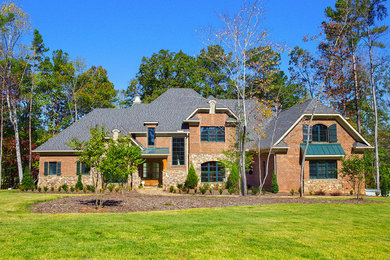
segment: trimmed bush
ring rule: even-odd
[[[293,197],[295,193],[295,190],[293,189],[291,189],[290,193]]]
[[[239,170],[238,166],[232,168],[228,179],[227,186],[228,190],[232,190],[233,191],[232,193],[228,192],[231,194],[237,192],[239,192],[239,181],[240,177]]]
[[[58,192],[61,192],[62,186],[59,186],[58,188]]]
[[[223,189],[221,187],[219,190],[219,194],[222,195],[223,191]]]
[[[383,176],[381,179],[380,183],[380,187],[382,196],[388,196],[389,192],[389,178],[387,176]]]
[[[41,192],[41,187],[39,187],[37,188],[38,192]]]
[[[51,189],[51,192],[54,192],[54,187],[51,187],[50,191]]]
[[[68,185],[67,184],[63,184],[62,187],[62,188],[66,193],[68,190]]]
[[[171,185],[169,189],[170,192],[172,193],[174,190],[174,186]]]
[[[257,195],[259,192],[259,188],[257,187],[253,187],[252,189],[252,193],[253,195]]]
[[[271,188],[271,192],[274,193],[278,193],[279,191],[279,187],[277,181],[277,177],[275,173],[276,172],[273,172],[272,179]]]
[[[33,191],[35,187],[34,181],[32,176],[28,167],[26,167],[24,171],[22,180],[21,184],[22,188],[24,188],[27,192],[27,190],[31,190]]]
[[[114,184],[110,184],[109,186],[108,184],[108,189],[110,192],[110,193],[114,190],[115,186]]]
[[[80,173],[78,175],[78,179],[76,184],[75,186],[76,190],[81,190],[79,191],[83,190],[82,177]]]
[[[116,187],[115,190],[116,193],[118,193],[120,189],[119,187]]]
[[[46,186],[44,186],[43,189],[45,193],[48,191],[48,187]]]
[[[75,191],[75,188],[72,186],[71,185],[70,190],[72,193]]]
[[[194,168],[193,164],[192,163],[189,169],[185,183],[186,186],[191,189],[195,189],[197,186],[199,181],[199,177],[198,177]]]
[[[203,186],[201,187],[200,188],[201,194],[204,195],[206,193],[207,189]]]

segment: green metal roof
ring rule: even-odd
[[[145,148],[145,149],[142,153],[143,155],[147,154],[149,155],[153,154],[154,155],[169,155],[169,148]]]
[[[345,155],[345,153],[340,143],[310,143],[308,148],[307,151],[306,155],[320,156],[323,155]],[[303,152],[306,146],[305,142],[300,144],[302,150]]]

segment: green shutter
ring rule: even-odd
[[[303,141],[305,144],[307,140],[307,136],[308,130],[309,125],[305,124],[303,124]],[[309,138],[309,142],[312,142],[312,128],[310,127]]]
[[[329,127],[329,142],[335,142],[339,141],[337,139],[337,126],[338,125],[334,124],[330,126]]]
[[[48,174],[48,162],[44,162],[44,175],[47,176]]]
[[[80,173],[80,161],[77,161],[77,175],[81,174]]]
[[[61,162],[57,162],[57,175],[60,176],[61,174]]]

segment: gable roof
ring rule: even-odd
[[[115,129],[119,129],[121,134],[136,133],[147,133],[143,122],[159,122],[156,133],[163,132],[169,132],[186,131],[183,127],[183,121],[194,111],[198,108],[206,108],[210,106],[209,99],[204,98],[193,89],[183,88],[171,88],[157,98],[149,104],[133,104],[133,106],[127,109],[95,109],[91,112],[34,150],[36,152],[72,151],[73,149],[67,145],[72,139],[76,138],[81,141],[87,141],[90,136],[89,129],[97,126],[101,127],[104,126],[106,131],[110,132]],[[235,107],[234,100],[217,100],[216,107],[229,109],[235,112]]]

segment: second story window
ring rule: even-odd
[[[172,137],[172,165],[177,166],[181,166],[185,164],[185,138],[183,137]]]
[[[148,146],[154,146],[155,144],[155,128],[148,128]]]
[[[225,127],[201,127],[201,142],[225,142]]]
[[[309,133],[309,142],[324,142],[335,143],[338,141],[337,134],[337,125],[333,124],[328,127],[322,124],[317,124],[311,127],[310,132],[308,128],[309,127],[307,124],[303,124],[303,142],[306,142],[308,137],[308,131]]]
[[[315,142],[327,142],[328,140],[328,129],[325,125],[319,124],[312,126],[312,141]]]

